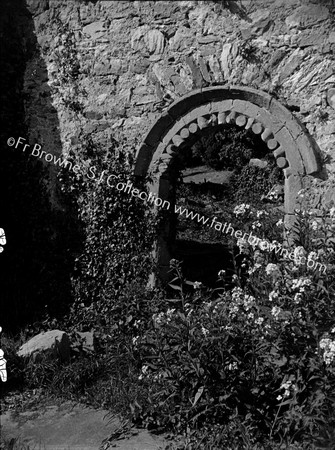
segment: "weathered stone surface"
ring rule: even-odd
[[[129,67],[130,71],[134,73],[141,74],[146,73],[147,70],[150,65],[150,61],[146,58],[140,58],[136,60],[131,62]]]
[[[252,27],[254,31],[258,33],[266,31],[269,27],[272,21],[270,13],[266,11],[259,10],[252,14],[251,15],[251,19],[253,20],[253,24]]]
[[[280,84],[287,78],[292,74],[293,74],[298,67],[299,69],[304,58],[304,53],[301,49],[296,49],[290,56],[286,61],[283,67],[280,68],[277,77]]]
[[[154,124],[161,110],[167,112],[158,129],[153,129],[149,141],[153,146],[164,135],[183,114],[198,114],[191,109],[199,107],[199,99],[205,99],[211,106],[204,106],[205,119],[209,119],[220,93],[213,84],[229,86],[230,97],[220,100],[222,110],[216,111],[221,122],[225,123],[230,111],[223,102],[236,102],[237,123],[250,129],[258,122],[275,135],[287,121],[276,108],[271,108],[275,102],[270,96],[262,97],[257,90],[252,97],[249,91],[245,97],[233,85],[241,85],[272,93],[281,102],[292,106],[322,149],[332,157],[334,152],[334,136],[331,124],[335,122],[334,76],[332,54],[335,50],[335,33],[331,26],[325,1],[267,0],[263,2],[242,2],[246,13],[244,18],[228,8],[219,8],[212,2],[187,1],[183,2],[163,1],[143,2],[93,1],[63,2],[49,0],[50,9],[35,17],[33,27],[36,31],[36,38],[43,48],[42,62],[48,69],[36,84],[33,65],[27,64],[26,96],[34,101],[27,101],[28,121],[31,134],[42,141],[55,146],[45,130],[49,129],[41,120],[44,112],[37,108],[34,100],[47,98],[48,83],[55,87],[53,101],[59,121],[62,142],[69,143],[78,130],[90,132],[99,142],[107,132],[128,139],[130,148],[135,149]],[[69,115],[62,98],[63,89],[59,81],[60,69],[54,58],[58,29],[54,20],[59,15],[75,34],[74,55],[80,63],[80,73],[76,84],[85,90],[87,97],[83,99],[83,115]],[[278,157],[286,157],[299,170],[315,170],[316,161],[304,161],[305,156],[296,152],[300,129],[290,122],[292,133],[286,133],[267,141],[270,150],[279,151]],[[150,164],[153,148],[149,146],[149,152],[142,152],[139,172],[144,176]],[[256,62],[246,61],[238,52],[243,48],[255,49]],[[195,96],[189,95],[169,109],[172,102],[200,87]],[[195,120],[188,124],[187,130],[200,132]],[[302,151],[308,153],[312,148],[299,139]],[[292,166],[284,169],[286,176],[293,173]],[[47,88],[42,90],[37,85],[42,79]],[[205,84],[212,87],[210,92],[203,88]],[[186,139],[186,130],[181,137]]]
[[[132,49],[136,51],[140,51],[144,49],[145,47],[144,37],[149,30],[150,32],[150,28],[149,25],[144,25],[140,27],[139,27],[132,33],[131,40],[131,45]]]
[[[193,79],[193,83],[195,88],[200,88],[203,84],[203,78],[200,69],[196,64],[194,60],[191,56],[186,56],[185,60],[186,62],[189,66],[191,70]]]
[[[156,2],[156,3],[153,8],[153,13],[155,18],[160,19],[164,19],[171,18],[173,15],[178,9],[178,5],[177,5],[170,1],[159,1],[161,2]]]
[[[30,12],[34,15],[38,15],[49,9],[49,0],[27,0],[27,7]]]
[[[158,30],[149,30],[144,36],[144,41],[148,49],[151,54],[162,54],[164,50],[164,46],[165,42],[164,35]]]
[[[23,357],[31,357],[35,360],[38,360],[42,355],[47,355],[53,357],[59,357],[63,360],[68,360],[70,357],[70,341],[68,336],[65,332],[58,330],[52,330],[47,332],[38,334],[21,346],[18,352],[18,356]]]
[[[310,46],[319,45],[320,45],[324,42],[326,37],[324,33],[321,30],[318,34],[312,31],[303,31],[299,36],[297,40],[297,44],[302,48]]]
[[[224,43],[222,50],[220,60],[221,64],[221,68],[225,79],[228,79],[231,72],[230,69],[230,56],[232,55],[232,51],[233,45],[229,43],[225,44]]]
[[[253,158],[249,160],[249,166],[253,166],[258,167],[263,169],[263,168],[267,167],[268,164],[267,161],[262,160],[257,158]]]
[[[327,101],[328,105],[335,109],[335,88],[334,88],[327,90]]]
[[[187,28],[183,26],[177,29],[176,33],[172,38],[170,41],[170,46],[171,50],[176,51],[181,51],[192,46],[194,42],[195,39],[194,32],[188,28]]]
[[[310,4],[308,5],[304,5],[300,7],[291,15],[286,19],[286,25],[290,28],[294,27],[298,27],[305,28],[313,26],[320,22],[322,22],[328,19],[330,14],[328,8],[321,5],[316,5]]]
[[[105,35],[107,31],[104,27],[104,21],[96,21],[98,22],[91,23],[87,25],[83,28],[83,32],[88,35],[93,39],[98,39]]]

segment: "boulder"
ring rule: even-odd
[[[58,357],[64,361],[69,360],[70,356],[70,341],[68,336],[65,332],[58,330],[50,330],[52,331],[44,332],[40,333],[29,340],[24,344],[20,348],[18,352],[18,356],[23,357],[32,357],[34,361],[38,361],[42,355],[47,355],[54,358]]]

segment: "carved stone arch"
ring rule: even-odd
[[[316,143],[302,124],[288,109],[267,93],[246,87],[218,87],[201,88],[186,95],[172,104],[159,118],[147,134],[137,153],[135,168],[135,176],[144,177],[149,173],[155,178],[150,190],[163,200],[167,200],[169,191],[169,178],[166,174],[170,164],[179,148],[185,144],[192,136],[213,125],[230,123],[250,130],[261,137],[275,157],[278,166],[283,169],[285,181],[284,187],[285,197],[285,219],[289,223],[294,216],[298,191],[304,186],[304,178],[308,176],[323,178],[323,170],[320,157],[321,153]],[[163,276],[168,266],[170,257],[166,240],[168,229],[168,223],[166,229],[158,239],[156,245],[156,255],[157,263]]]

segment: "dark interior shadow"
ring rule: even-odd
[[[223,269],[226,270],[227,278],[231,278],[234,273],[234,266],[232,256],[227,246],[223,244],[214,243],[208,243],[186,240],[177,240],[174,257],[178,260],[182,262],[183,275],[190,281],[197,281],[201,282],[208,287],[217,287],[218,276],[218,272]]]
[[[0,79],[1,92],[0,109],[0,227],[5,229],[7,240],[4,252],[0,256],[0,297],[1,325],[6,333],[16,332],[21,327],[35,321],[41,321],[46,311],[53,316],[61,316],[67,309],[71,301],[71,288],[70,277],[73,261],[74,250],[79,244],[76,231],[75,215],[65,207],[57,207],[53,199],[61,200],[55,176],[51,184],[50,170],[37,159],[22,151],[22,146],[15,149],[7,145],[8,138],[22,136],[29,144],[53,142],[53,148],[59,155],[62,150],[57,112],[52,105],[50,89],[47,83],[48,76],[45,63],[39,51],[32,17],[23,0],[2,0],[1,5],[0,28],[0,60],[1,64]],[[32,59],[35,73],[27,75],[27,66],[31,67]],[[32,117],[36,127],[29,127]]]

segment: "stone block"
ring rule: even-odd
[[[23,357],[32,357],[35,362],[42,358],[42,355],[46,355],[53,358],[58,357],[64,361],[69,360],[70,356],[70,341],[68,336],[65,332],[58,330],[50,330],[52,331],[44,332],[40,333],[29,340],[24,344],[20,348],[18,352],[18,356]]]
[[[305,28],[311,27],[315,25],[328,19],[330,14],[329,10],[326,6],[313,4],[307,4],[309,5],[304,5],[296,9],[293,14],[285,19],[286,25],[290,28],[296,27]]]
[[[182,119],[184,118],[180,118],[162,137],[161,142],[164,146],[165,147],[169,144],[170,144],[173,137],[179,134],[181,130],[186,126],[184,125],[189,125]]]
[[[147,145],[152,147],[158,143],[169,128],[173,125],[174,121],[172,117],[167,113],[163,113],[158,119],[150,130],[146,136],[144,140]]]
[[[189,112],[193,108],[205,103],[206,99],[201,89],[197,89],[199,90],[195,90],[172,103],[168,110],[169,115],[174,119],[177,119],[183,115]]]
[[[285,154],[288,161],[293,172],[300,174],[305,174],[305,170],[301,155],[299,151],[298,146],[291,135],[286,127],[283,127],[282,129],[275,133],[275,138],[279,143],[281,147],[285,149]]]
[[[27,0],[26,3],[27,8],[30,13],[34,16],[38,15],[49,9],[49,0]]]
[[[193,83],[196,88],[201,88],[202,84],[203,86],[203,81],[204,81],[200,70],[198,66],[196,65],[192,56],[186,56],[185,58],[185,62],[187,63],[191,70],[193,79]]]
[[[208,116],[212,114],[212,103],[208,103],[203,105],[196,108],[189,113],[183,116],[183,122],[187,125],[188,125],[195,121],[200,117]]]
[[[233,101],[231,100],[221,100],[223,101],[219,101],[213,102],[211,104],[211,110],[215,113],[228,112],[232,110],[233,108]]]
[[[307,175],[317,174],[322,171],[321,157],[320,152],[316,145],[312,140],[307,134],[302,134],[297,138],[296,142],[303,160],[303,161]]]
[[[194,43],[195,39],[195,35],[193,30],[190,29],[183,26],[182,26],[177,29],[177,30],[174,36],[169,40],[170,47],[172,51],[181,51],[185,49],[189,49]]]
[[[284,192],[285,190],[285,214],[295,214],[295,209],[297,209],[299,205],[298,200],[297,194],[303,187],[303,180],[301,176],[292,174],[292,175],[285,179]]]
[[[330,88],[332,89],[328,89],[327,94],[327,101],[328,105],[335,109],[335,88]]]
[[[231,86],[229,89],[229,97],[233,99],[237,99],[244,100],[263,108],[268,109],[269,106],[273,98],[268,94],[264,92],[251,88],[247,88],[243,86]]]
[[[159,55],[163,53],[165,44],[165,40],[164,36],[159,30],[153,29],[154,30],[149,30],[144,36],[144,42],[146,45],[150,53],[153,54]]]
[[[147,70],[150,65],[150,61],[146,58],[140,58],[136,60],[131,62],[130,65],[130,71],[137,74],[142,74],[146,73]]]
[[[257,158],[251,158],[249,161],[249,166],[253,166],[258,167],[262,169],[266,167],[267,167],[268,164],[267,161],[262,160]]]
[[[147,172],[154,153],[154,148],[144,143],[139,148],[137,152],[136,159],[136,161],[134,171],[135,176],[145,176]]]
[[[98,39],[105,35],[107,31],[104,27],[104,21],[97,21],[86,25],[83,29],[83,33],[88,35],[93,39]]]
[[[297,42],[297,43],[301,49],[302,48],[310,46],[316,46],[320,45],[325,41],[326,37],[326,35],[321,31],[317,33],[313,31],[303,31],[299,36]]]

